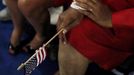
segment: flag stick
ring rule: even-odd
[[[37,50],[38,51],[34,53],[26,62],[21,64],[17,69],[17,70],[21,70],[34,56],[35,58],[36,53],[40,52]],[[44,47],[50,43],[53,39],[61,33],[64,29],[61,29],[60,31],[56,33],[53,37],[44,44],[43,45],[42,47]]]

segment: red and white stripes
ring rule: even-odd
[[[46,54],[45,47],[40,47],[37,51],[36,49],[36,54],[37,62],[37,66],[42,63],[45,59],[46,58]]]

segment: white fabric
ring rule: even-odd
[[[130,72],[129,75],[134,75],[134,71],[132,72]]]
[[[124,75],[124,74],[120,72],[115,69],[113,69],[112,72],[116,75]]]
[[[6,4],[5,0],[2,0],[3,5],[7,5]]]
[[[63,12],[63,7],[61,6],[59,7],[53,7],[49,8],[50,16],[50,22],[52,25],[56,25],[60,14]]]
[[[75,1],[71,3],[70,7],[76,9],[85,10],[85,9],[77,5],[77,1],[76,3]]]

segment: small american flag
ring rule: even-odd
[[[23,74],[28,75],[30,75],[35,68],[45,60],[46,56],[46,54],[45,47],[41,47],[37,50],[36,51],[36,55],[30,60],[28,60],[30,61],[26,63],[25,68],[25,73]]]
[[[25,67],[25,73],[23,74],[27,75],[30,75],[35,68],[41,63],[45,60],[46,56],[45,47],[47,45],[57,36],[62,32],[65,32],[66,29],[61,29],[61,30],[57,32],[59,33],[57,33],[47,42],[40,48],[38,49],[40,50],[36,50],[36,53],[32,56],[24,63],[23,63],[16,69],[18,70],[23,69],[21,68]]]

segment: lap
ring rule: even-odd
[[[63,75],[84,75],[87,69],[88,65],[90,62],[89,60],[82,55],[74,48],[70,45],[68,44],[64,44],[61,42],[60,41],[59,48],[59,57],[58,55],[59,62],[60,74]]]

